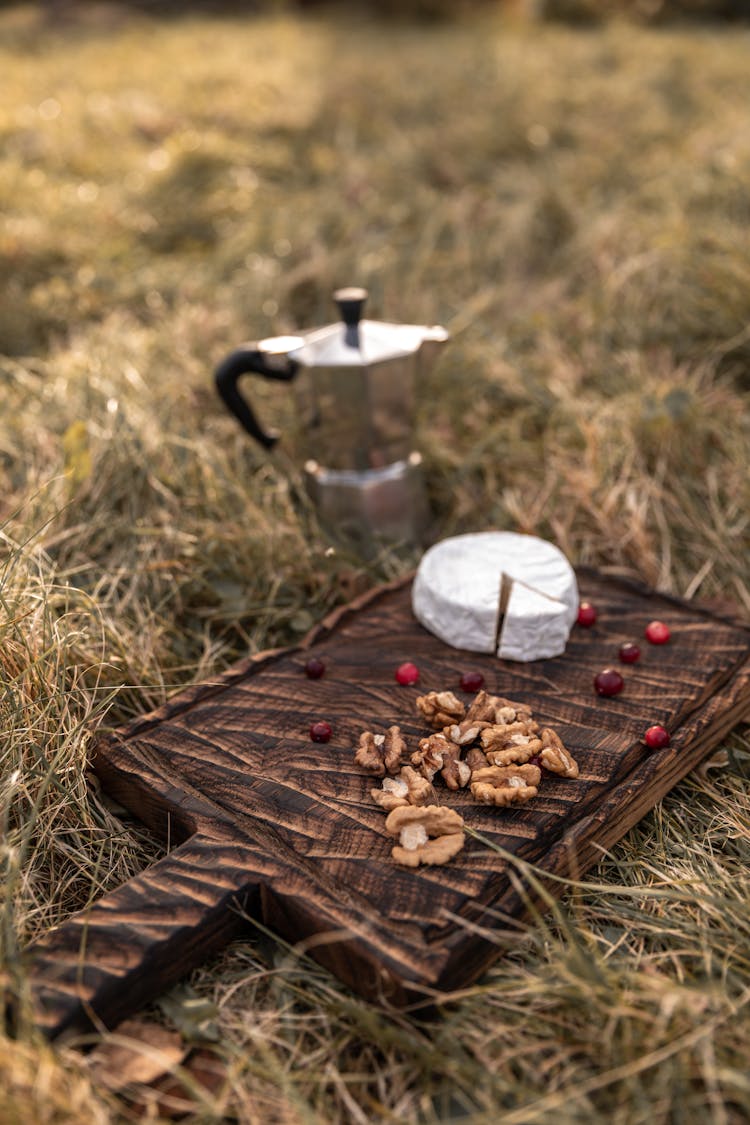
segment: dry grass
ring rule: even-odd
[[[750,413],[750,127],[747,29],[600,27],[583,31],[486,19],[426,28],[315,16],[155,18],[92,5],[57,24],[36,7],[9,6],[0,13],[0,210],[0,720],[2,724],[2,971],[12,987],[23,987],[18,948],[148,863],[156,846],[87,783],[84,758],[92,726],[118,724],[247,652],[290,641],[355,591],[413,566],[415,553],[395,550],[372,563],[329,553],[303,497],[293,447],[268,459],[252,448],[221,411],[210,386],[211,367],[241,339],[328,320],[330,289],[350,281],[369,286],[374,315],[448,325],[453,345],[420,390],[419,436],[428,466],[436,535],[500,525],[554,537],[575,561],[610,567],[687,596],[728,597],[750,613]],[[434,1026],[370,1007],[267,934],[238,945],[193,976],[224,1082],[208,1091],[185,1065],[189,1122],[546,1122],[740,1122],[750,1114],[750,970],[748,738],[742,727],[728,738],[729,767],[683,783],[471,989],[451,1000]],[[0,1050],[1,1122],[116,1122],[167,1112],[147,1087],[116,1099],[73,1051],[49,1049],[26,1027]],[[286,395],[270,387],[262,409],[288,425]],[[179,993],[157,1018],[186,1027]]]

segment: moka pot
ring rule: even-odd
[[[432,364],[449,335],[444,328],[372,321],[362,317],[367,291],[350,287],[333,293],[342,317],[339,322],[292,336],[273,337],[239,347],[222,361],[215,372],[216,388],[226,406],[248,433],[267,449],[273,448],[280,435],[264,430],[237,383],[247,373],[291,383],[296,397],[305,479],[323,526],[335,536],[363,545],[399,541],[419,543],[425,526],[427,510],[421,455],[415,447],[414,424],[416,388],[419,376]]]

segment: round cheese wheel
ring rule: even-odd
[[[564,555],[554,544],[536,537],[514,532],[480,532],[448,538],[431,547],[421,559],[413,585],[412,598],[413,612],[422,625],[453,647],[525,661],[559,655],[564,649],[578,610],[578,592],[574,570]]]

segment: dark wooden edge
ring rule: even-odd
[[[242,931],[238,910],[246,908],[251,896],[258,897],[258,888],[245,868],[247,848],[198,834],[84,910],[74,915],[23,952],[34,1022],[50,1039],[101,1024],[110,1028],[153,998],[153,976],[156,972],[164,990]]]

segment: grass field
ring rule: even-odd
[[[7,4],[0,12],[0,462],[1,982],[22,989],[19,949],[144,866],[159,848],[86,778],[91,729],[116,726],[249,652],[295,641],[332,606],[415,565],[416,551],[399,548],[369,562],[328,549],[304,497],[293,444],[269,456],[254,448],[223,411],[210,384],[212,367],[239,341],[327,322],[336,285],[367,285],[372,316],[448,326],[452,344],[419,389],[419,431],[434,513],[432,537],[499,526],[552,537],[576,563],[592,563],[690,598],[729,600],[750,618],[750,28],[606,25],[583,29],[487,16],[427,26],[330,14],[163,18],[96,4],[61,9]],[[27,1023],[0,1041],[0,1123],[152,1121],[182,1111],[189,1123],[490,1122],[739,1123],[750,1117],[750,869],[749,728],[741,725],[724,743],[728,765],[687,778],[473,988],[451,999],[431,1026],[370,1006],[267,934],[236,945],[143,1016],[151,1070],[44,1045]],[[257,388],[264,416],[288,427],[291,407],[283,389]]]

